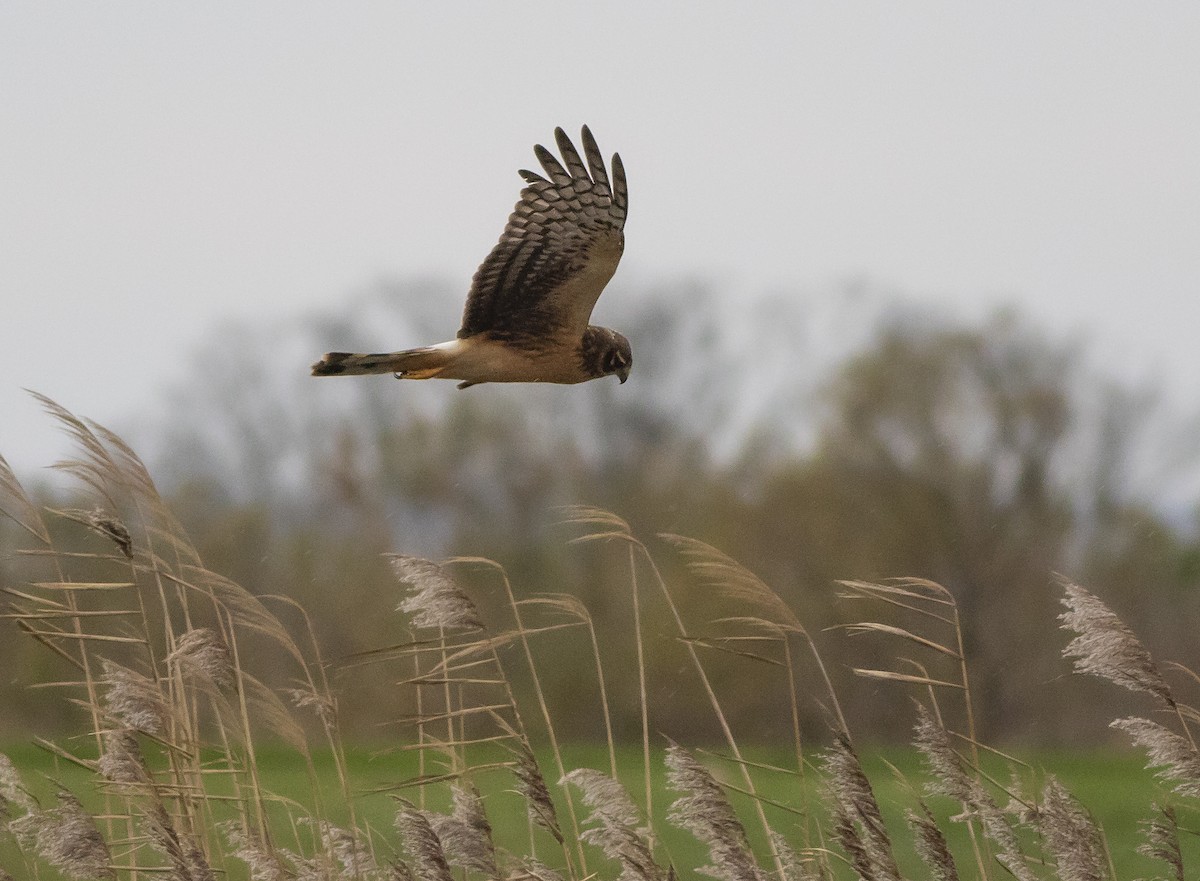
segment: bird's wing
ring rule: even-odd
[[[619,155],[612,155],[612,182],[591,131],[585,125],[581,133],[586,163],[561,127],[554,132],[565,166],[541,144],[534,149],[547,177],[523,169],[519,172],[527,183],[500,239],[474,276],[458,337],[467,337],[482,333],[522,345],[539,347],[576,343],[585,330],[596,301],[618,265],[624,246],[623,228],[627,212],[628,196],[624,170]]]

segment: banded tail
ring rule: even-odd
[[[397,352],[368,354],[337,352],[326,353],[321,360],[312,366],[312,375],[319,376],[380,374],[393,373],[402,378],[423,379],[435,377],[450,365],[455,353],[442,346],[431,346]]]

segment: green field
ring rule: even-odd
[[[1164,801],[1165,794],[1136,754],[1091,751],[1022,753],[1019,757],[1033,767],[1034,780],[1049,772],[1058,776],[1100,823],[1108,839],[1117,879],[1161,876],[1163,867],[1135,852],[1141,841],[1139,823],[1149,816],[1152,803]],[[383,857],[398,840],[393,824],[396,795],[418,802],[423,797],[416,787],[397,787],[418,772],[415,755],[359,749],[348,755],[355,817],[360,828],[372,828]],[[279,797],[278,815],[301,816],[319,801],[321,814],[334,823],[348,823],[351,812],[340,792],[330,755],[314,755],[311,773],[289,749],[259,748],[258,761],[266,788]],[[905,809],[914,805],[913,786],[921,788],[927,779],[913,750],[863,748],[863,762],[884,813],[903,873],[913,879],[928,875],[915,856],[904,817]],[[530,854],[531,835],[523,801],[512,789],[512,777],[504,769],[479,773],[472,779],[483,793],[498,844],[516,854]],[[75,790],[90,808],[100,810],[104,800],[91,788],[93,776],[36,748],[22,745],[5,750],[39,798],[49,799],[56,780]],[[660,767],[655,774],[653,801],[660,860],[688,870],[706,863],[703,848],[690,836],[667,823],[664,814],[675,794],[666,789]],[[755,775],[761,797],[800,812],[821,797],[812,771],[806,786],[794,775],[762,771]],[[975,877],[970,848],[962,823],[944,822],[963,878]],[[575,745],[564,750],[567,767],[608,768],[607,749]],[[641,750],[631,748],[620,752],[621,778],[641,803]],[[768,805],[767,814],[771,827],[801,841],[802,814]],[[746,798],[730,793],[760,856],[764,851],[755,813]],[[555,864],[557,845],[539,829],[532,837],[534,852],[548,863]],[[761,749],[748,752],[746,758],[766,764],[786,765],[788,756]],[[587,868],[613,878],[617,871],[597,852],[589,850]],[[958,807],[945,798],[932,797],[928,802],[940,821],[956,813]],[[447,808],[444,785],[427,786],[427,807],[439,810]],[[10,840],[0,844],[0,864],[20,879]],[[1184,836],[1185,865],[1200,860],[1200,846],[1193,836]],[[734,781],[732,766],[710,757],[705,761],[723,780]],[[560,790],[555,795],[564,832],[571,827]],[[557,776],[551,755],[539,756],[548,781]],[[1005,781],[1009,772],[1001,765],[988,769]],[[1190,818],[1184,813],[1180,822],[1186,827]],[[812,814],[824,817],[820,805]]]

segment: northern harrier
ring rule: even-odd
[[[624,384],[632,364],[631,345],[621,333],[588,323],[597,298],[614,273],[623,251],[628,198],[624,170],[619,155],[613,154],[611,183],[602,155],[588,127],[582,127],[582,141],[586,164],[564,131],[557,127],[554,135],[566,167],[546,148],[537,144],[534,151],[547,177],[523,169],[519,173],[527,183],[500,239],[474,276],[456,340],[389,354],[328,353],[311,368],[315,376],[391,373],[406,379],[446,378],[460,380],[459,389],[484,382],[543,382],[571,384],[615,374]]]

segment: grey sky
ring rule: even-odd
[[[6,368],[0,386],[0,451],[22,469],[44,464],[63,447],[20,387],[34,388],[113,427],[151,404],[165,379],[186,369],[183,356],[210,325],[224,317],[269,321],[335,305],[348,291],[381,276],[438,275],[466,285],[512,208],[534,141],[550,142],[553,126],[591,125],[604,152],[621,151],[630,176],[631,204],[625,263],[606,297],[621,296],[623,278],[714,276],[736,296],[783,286],[811,288],[861,275],[972,314],[1010,302],[1062,333],[1087,332],[1113,361],[1113,370],[1167,375],[1185,402],[1200,394],[1200,4],[1187,3],[552,3],[70,3],[9,1],[0,6],[0,340]]]

